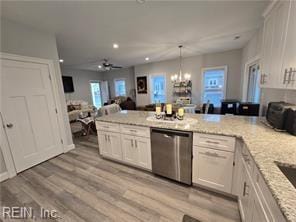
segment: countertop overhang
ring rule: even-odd
[[[284,132],[277,132],[261,123],[261,118],[255,117],[250,117],[222,115],[187,114],[186,116],[197,120],[197,123],[191,124],[174,123],[147,121],[148,116],[155,115],[151,112],[139,111],[121,111],[121,112],[109,115],[98,117],[96,121],[124,124],[139,126],[153,127],[178,130],[219,135],[231,136],[243,140],[251,154],[258,168],[262,174],[264,179],[287,221],[296,222],[296,190],[294,187],[280,170],[276,163],[286,166],[296,168],[296,137]]]

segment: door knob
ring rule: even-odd
[[[11,123],[7,124],[6,123],[7,128],[12,128],[13,126],[13,124]]]

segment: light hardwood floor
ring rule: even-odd
[[[47,161],[23,172],[17,176],[0,184],[1,206],[22,206],[31,207],[38,213],[41,208],[57,210],[60,217],[59,221],[92,221],[96,222],[109,221],[131,222],[136,221],[172,221],[181,222],[185,213],[203,222],[215,222],[240,221],[240,217],[237,202],[221,196],[203,190],[182,185],[143,171],[102,159],[99,155],[95,143],[90,141],[95,139],[91,136],[89,140],[81,139],[76,140],[76,149]],[[37,220],[44,221],[39,218],[37,214]]]

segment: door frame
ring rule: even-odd
[[[0,52],[0,66],[2,66],[1,59],[5,59],[14,61],[35,63],[44,64],[48,66],[49,73],[51,80],[51,85],[53,94],[53,98],[57,111],[59,133],[64,153],[65,153],[74,148],[75,148],[75,144],[68,145],[66,144],[67,140],[66,133],[65,131],[66,127],[64,123],[63,109],[61,104],[60,99],[58,87],[58,83],[56,74],[56,70],[54,64],[55,60],[51,60],[38,58],[6,53]],[[17,174],[11,150],[4,126],[2,115],[2,101],[0,101],[0,117],[1,127],[0,134],[3,139],[1,142],[1,147],[4,160],[9,177],[10,178],[14,177]],[[1,91],[0,92],[0,99],[2,98]],[[0,85],[2,80],[0,75]]]
[[[261,68],[260,59],[260,55],[256,55],[256,56],[250,59],[245,63],[244,67],[243,78],[243,82],[242,87],[243,85],[242,100],[243,102],[247,101],[248,88],[249,80],[249,67],[257,63],[259,64],[260,70]]]

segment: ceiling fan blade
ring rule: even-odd
[[[111,67],[114,69],[121,69],[123,67],[119,66],[112,65]]]

